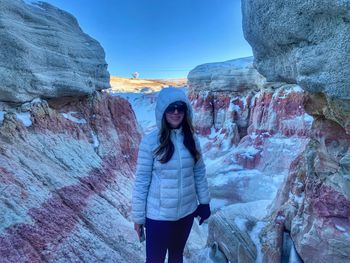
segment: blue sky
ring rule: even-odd
[[[115,76],[130,77],[133,72],[139,72],[141,78],[163,78],[186,77],[189,71],[199,64],[223,61],[241,57],[251,56],[253,52],[243,36],[241,19],[240,0],[102,0],[47,0],[45,1],[71,13],[76,17],[83,31],[99,41],[105,50],[110,74]]]

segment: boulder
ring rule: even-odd
[[[221,251],[230,262],[244,263],[255,262],[257,256],[257,252],[256,247],[254,243],[251,239],[246,229],[241,229],[236,225],[235,220],[236,216],[233,213],[223,210],[218,212],[212,216],[209,222],[208,231],[208,240],[207,244],[212,250],[212,256],[222,254],[218,251]],[[243,219],[243,224],[251,224],[252,226],[252,221],[246,218]]]
[[[350,61],[350,23],[349,2],[345,0],[314,0],[310,1],[296,0],[242,0],[242,7],[244,36],[252,47],[256,66],[259,72],[266,77],[268,81],[283,81],[289,83],[297,83],[306,90],[313,93],[323,93],[330,97],[346,99],[350,99],[350,69],[349,65]]]
[[[64,96],[75,96],[91,94],[95,91],[105,89],[110,87],[106,61],[104,51],[100,44],[81,30],[77,21],[72,15],[49,4],[42,2],[30,5],[20,0],[0,0],[0,7],[0,101],[17,102],[27,102],[37,97],[44,98],[52,98]]]
[[[237,92],[241,94],[251,90],[259,90],[265,81],[265,78],[257,72],[253,65],[253,57],[248,57],[222,62],[202,64],[198,66],[189,72],[188,77],[188,86],[192,89],[199,91],[204,90],[202,91],[231,92]]]

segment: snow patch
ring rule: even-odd
[[[0,124],[2,124],[4,119],[4,115],[7,113],[3,111],[0,111]]]
[[[216,198],[211,198],[210,203],[211,210],[215,211],[219,209],[228,205],[229,205],[229,201],[227,200],[220,199]]]
[[[267,139],[270,142],[277,145],[293,146],[294,145],[301,139],[297,137],[293,137],[287,138],[283,136],[275,136]]]
[[[249,234],[250,234],[250,236],[257,249],[257,257],[255,262],[258,263],[263,262],[262,246],[260,242],[259,235],[262,230],[267,224],[267,222],[258,221],[257,223]]]
[[[93,144],[94,148],[97,148],[99,145],[99,141],[96,134],[92,131],[91,132],[91,136],[93,140]]]
[[[229,107],[227,111],[230,112],[236,111],[237,112],[241,112],[241,107],[240,109],[239,105],[234,104],[232,101],[232,99],[229,106]],[[225,111],[226,113],[226,110]]]
[[[257,99],[262,95],[262,91],[260,91],[256,93],[252,98],[250,102],[250,108],[253,108],[255,104]]]
[[[278,95],[278,98],[283,99],[287,98],[290,93],[303,93],[304,91],[301,87],[297,85],[292,85],[294,86],[287,85],[289,86],[282,86],[279,90],[274,93],[273,98],[276,98]],[[280,96],[281,92],[283,95]]]
[[[249,221],[245,218],[242,218],[237,216],[234,218],[234,222],[237,227],[243,232],[246,232],[247,231],[246,224]]]
[[[208,181],[210,181],[210,185],[213,186],[222,186],[228,184],[228,182],[232,180],[232,179],[229,175],[221,173],[215,176],[216,177],[208,178]]]
[[[73,116],[72,115],[72,114],[76,114],[78,112],[69,112],[67,113],[60,113],[64,116],[63,117],[73,122],[80,124],[85,124],[88,122],[83,118],[79,119]]]
[[[24,125],[24,126],[28,127],[32,125],[31,117],[30,112],[23,112],[17,113],[16,111],[15,115],[16,113],[16,118],[21,121]]]
[[[308,123],[312,123],[314,119],[312,116],[306,113],[302,116],[304,117],[304,121]]]
[[[271,203],[271,200],[256,200],[258,201],[254,201],[245,203],[237,203],[225,208],[223,208],[229,212],[227,213],[233,214],[239,217],[244,218],[249,218],[253,217],[257,220],[263,220],[263,219],[268,213],[268,207]]]
[[[342,232],[346,232],[346,229],[345,228],[338,225],[335,225],[335,228],[340,231]]]
[[[291,252],[290,250],[290,255],[288,263],[301,263],[303,262],[299,255],[298,255],[294,245],[294,243],[292,243]]]
[[[250,159],[254,158],[261,150],[258,149],[251,145],[247,147],[242,149],[243,148],[239,149],[238,148],[235,152],[234,150],[235,154],[239,154]]]
[[[37,97],[39,98],[34,98],[31,102],[31,104],[41,103],[42,102],[41,98]]]

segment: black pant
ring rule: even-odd
[[[193,214],[191,214],[181,219],[176,221],[164,221],[154,220],[146,218],[146,263],[164,263],[165,257],[168,249],[168,263],[183,263],[183,252],[185,245],[190,233],[194,219]]]

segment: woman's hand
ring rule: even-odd
[[[200,218],[199,225],[201,225],[205,220],[209,218],[211,214],[210,205],[208,204],[199,204],[194,214],[194,218],[195,217],[199,216]]]
[[[144,233],[143,225],[141,224],[134,223],[134,230],[136,231],[139,238],[140,242],[144,241],[145,238]]]

